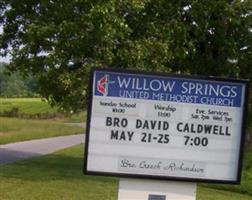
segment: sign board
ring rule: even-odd
[[[243,148],[245,130],[244,119],[246,109],[248,85],[246,80],[234,80],[218,78],[204,78],[188,76],[143,73],[131,71],[119,71],[99,69],[92,70],[89,109],[87,119],[87,128],[84,173],[95,175],[106,175],[123,177],[148,178],[202,182],[239,183],[241,174],[242,146]]]

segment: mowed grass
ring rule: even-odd
[[[56,107],[51,107],[49,103],[47,101],[43,100],[40,98],[0,98],[0,113],[2,113],[10,111],[14,108],[17,108],[20,115],[21,114],[31,115],[38,114],[58,114],[56,118],[60,119],[62,122],[71,123],[78,123],[86,121],[86,112],[82,112],[77,114],[65,114]]]
[[[50,106],[47,101],[42,101],[42,99],[40,98],[0,98],[0,113],[2,112],[11,110],[13,108],[18,108],[21,113],[31,114],[44,113],[54,113],[58,111],[58,108]]]
[[[89,176],[84,176],[82,173],[83,157],[83,145],[78,145],[78,146],[55,153],[54,154],[10,165],[0,166],[0,199],[3,200],[59,200],[78,200],[82,199],[89,200],[116,200],[117,184],[117,179],[113,178],[108,178]]]
[[[91,176],[85,176],[82,174],[83,158],[83,145],[79,145],[74,147],[63,150],[50,155],[16,163],[14,164],[0,166],[0,199],[3,200],[52,200],[117,200],[118,183],[119,179],[115,178]],[[251,196],[245,194],[229,191],[224,191],[219,189],[215,189],[199,185],[197,192],[197,200],[252,200]]]
[[[63,122],[51,120],[28,120],[13,118],[8,118],[0,117],[0,144],[3,144],[15,142],[35,139],[46,138],[50,137],[68,135],[79,134],[84,133],[84,129],[79,127],[71,126],[64,124]]]
[[[64,122],[71,123],[75,123],[86,122],[86,112],[80,112],[82,113],[72,115],[65,118],[64,121]]]
[[[210,188],[199,186],[197,192],[197,200],[252,200],[252,197],[248,195],[239,193],[231,192],[233,191],[228,191],[218,190]]]

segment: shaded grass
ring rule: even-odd
[[[50,120],[27,120],[12,118],[8,118],[0,117],[0,144],[4,144],[13,142],[29,140],[35,139],[46,138],[50,137],[68,135],[79,134],[84,133],[84,129],[79,127],[69,126],[65,124],[62,122]]]
[[[50,155],[25,161],[19,162],[15,164],[0,166],[0,200],[33,200],[35,199],[40,200],[48,199],[47,200],[117,200],[118,183],[118,179],[114,178],[91,176],[85,176],[82,174],[83,156],[83,145],[79,145],[74,147],[63,150]],[[199,185],[197,193],[197,200],[252,200],[251,196],[233,192],[214,189]]]

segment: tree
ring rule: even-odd
[[[120,68],[131,68],[152,71],[160,71],[167,72],[249,78],[252,74],[252,70],[250,66],[252,59],[251,47],[252,41],[251,29],[252,25],[252,1],[248,0],[186,0],[104,0],[53,0],[49,1],[27,0],[18,1],[2,0],[0,4],[0,22],[3,26],[4,31],[0,38],[0,46],[3,56],[11,51],[12,59],[9,70],[18,70],[25,74],[32,73],[39,77],[40,93],[54,104],[57,104],[67,110],[77,111],[83,109],[86,101],[89,72],[92,67],[105,67],[110,66]]]
[[[29,97],[36,96],[37,94],[37,82],[35,77],[29,76],[24,78],[19,72],[11,73],[13,74],[8,73],[7,68],[8,65],[4,63],[0,63],[0,97]]]
[[[0,63],[0,96],[2,96],[2,94],[3,94],[5,90],[6,76],[4,74],[4,64],[2,63]]]

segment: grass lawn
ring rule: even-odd
[[[228,191],[218,190],[210,188],[203,187],[199,186],[197,192],[197,200],[252,200],[252,196],[247,195],[233,192],[232,191]]]
[[[70,116],[64,115],[65,114],[59,112],[57,107],[51,107],[48,103],[47,101],[42,101],[41,98],[0,98],[0,113],[4,113],[6,111],[10,111],[14,108],[18,109],[19,114],[23,113],[24,114],[30,115],[39,114],[46,114],[44,113],[53,114],[59,114],[60,118],[60,120],[64,122],[77,123],[86,121],[86,112],[82,112],[78,114],[68,115]]]
[[[57,108],[52,108],[46,101],[42,101],[41,98],[0,98],[0,112],[11,110],[13,108],[18,108],[20,112],[29,114],[44,113],[52,113],[57,112]]]
[[[13,118],[8,118],[0,117],[0,144],[4,144],[14,142],[35,139],[52,137],[56,136],[69,135],[84,133],[84,129],[83,128],[71,126],[67,125],[60,121],[50,120],[28,120]]]
[[[0,166],[0,199],[5,200],[76,200],[84,199],[89,200],[115,200],[116,198],[117,179],[112,178],[94,177],[87,177],[82,174],[83,152],[83,145],[78,145],[78,146],[58,152],[54,154],[10,165]]]
[[[0,199],[3,200],[52,200],[116,200],[117,196],[118,178],[113,178],[89,176],[84,176],[82,173],[83,157],[83,145],[79,145],[74,147],[63,150],[50,155],[21,162],[14,164],[0,166]],[[209,188],[205,186],[198,186],[197,200],[252,200],[252,197],[248,195],[229,191],[225,191],[218,189]]]
[[[86,122],[86,112],[80,112],[82,113],[72,115],[63,119],[64,122],[71,123],[75,123]]]

